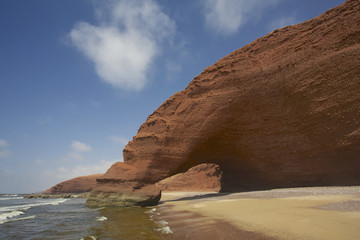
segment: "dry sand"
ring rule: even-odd
[[[332,187],[280,189],[268,191],[226,194],[206,193],[163,193],[162,201],[158,208],[161,217],[168,221],[173,234],[169,239],[276,239],[283,240],[287,239],[346,240],[355,240],[360,239],[360,186],[355,187]]]

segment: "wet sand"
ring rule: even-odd
[[[275,190],[227,194],[205,193],[164,193],[158,208],[159,217],[167,221],[173,234],[169,235],[169,239],[254,239],[264,240],[276,239],[283,240],[287,239],[348,240],[360,239],[360,186],[355,187],[330,187],[279,189]]]

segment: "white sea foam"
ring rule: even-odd
[[[108,220],[107,219],[107,217],[103,216],[99,217],[97,217],[97,221],[101,221],[100,222]]]
[[[30,219],[35,217],[35,215],[22,218],[13,218],[15,217],[26,213],[23,212],[33,207],[49,205],[58,205],[68,200],[69,199],[50,199],[50,200],[29,204],[10,206],[4,207],[0,207],[0,224],[11,221],[16,221]]]
[[[12,219],[8,220],[8,222],[19,221],[21,221],[35,218],[36,216],[37,215],[33,215],[31,216],[20,218]]]
[[[29,204],[27,205],[22,205],[12,206],[4,207],[0,207],[0,213],[3,212],[20,211],[25,211],[29,209],[34,206],[36,205],[34,204]]]
[[[163,234],[173,234],[173,233],[169,226],[165,226],[157,230],[159,231]]]
[[[21,211],[11,211],[9,212],[1,213],[0,216],[0,224],[2,224],[9,221],[9,219],[23,214],[25,213]]]
[[[89,236],[85,238],[81,237],[83,238],[80,238],[80,240],[84,240],[88,238],[93,239],[91,240],[95,240],[98,239],[94,236]]]
[[[93,208],[89,210],[96,211],[101,210],[107,208],[105,207],[101,207],[97,208]]]
[[[63,203],[69,199],[60,199],[54,202],[48,204],[52,205],[58,205],[62,203]]]
[[[7,196],[14,197],[18,196],[18,194],[6,194],[2,196]]]
[[[6,198],[0,198],[0,200],[10,200],[19,199],[23,199],[23,197],[8,197]]]
[[[155,208],[153,208],[149,210],[144,213],[153,213],[158,209]]]
[[[69,199],[58,199],[56,200],[54,202],[54,200],[42,202],[30,204],[22,205],[11,206],[5,207],[0,207],[0,212],[20,211],[24,211],[29,209],[33,207],[39,206],[52,205],[58,205],[68,200]]]
[[[160,213],[156,212],[158,210],[156,208],[152,208],[150,209],[144,213],[147,213],[148,214],[151,221],[154,221],[154,216],[156,215],[160,215]]]
[[[162,227],[155,229],[157,231],[161,232],[163,234],[173,234],[172,230],[171,229],[168,225],[168,222],[164,220],[160,220],[160,221],[155,222]]]
[[[165,226],[169,223],[168,222],[164,220],[161,220],[157,222],[159,224],[163,226]]]

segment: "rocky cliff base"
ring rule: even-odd
[[[61,198],[88,198],[90,192],[84,192],[86,193],[75,194],[71,193],[55,194],[28,194],[23,197],[26,199],[44,199]]]

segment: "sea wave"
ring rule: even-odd
[[[8,197],[6,198],[0,198],[0,200],[10,200],[19,199],[23,199],[23,197]]]
[[[9,221],[9,219],[26,213],[22,212],[23,211],[9,211],[11,212],[1,213],[0,216],[0,224],[2,224]]]
[[[33,216],[29,216],[21,218],[11,219],[6,222],[8,222],[21,221],[35,218],[37,216],[35,215],[31,215]]]
[[[42,202],[30,204],[20,205],[10,206],[4,207],[0,207],[0,213],[3,212],[20,211],[25,211],[33,207],[49,205],[58,205],[68,200],[69,199],[60,199],[53,201],[54,200]]]

